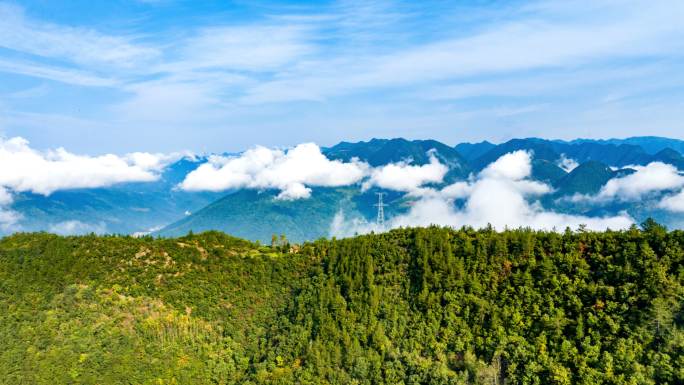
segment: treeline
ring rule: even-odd
[[[436,228],[403,229],[340,240],[321,240],[298,247],[263,246],[213,232],[173,239],[114,237],[61,237],[45,234],[20,234],[0,240],[0,383],[10,384],[476,384],[684,384],[684,231],[669,231],[650,221],[643,228],[617,232],[568,231],[562,234],[524,229],[504,231]]]

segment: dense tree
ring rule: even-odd
[[[5,384],[131,384],[675,384],[684,382],[684,231],[669,231],[649,220],[640,228],[617,232],[566,231],[562,233],[517,230],[422,228],[406,229],[339,240],[321,240],[294,248],[275,237],[271,248],[212,232],[173,239],[136,238],[108,236],[60,237],[47,234],[20,234],[0,240],[0,383]]]

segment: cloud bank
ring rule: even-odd
[[[345,219],[342,213],[337,215],[331,226],[331,235],[344,236],[399,227],[438,225],[457,227],[465,226],[484,227],[490,224],[499,230],[508,227],[527,227],[546,230],[563,230],[567,227],[574,228],[584,225],[590,230],[623,229],[631,226],[634,222],[630,216],[624,213],[616,216],[598,217],[565,214],[546,210],[534,198],[553,191],[548,185],[530,179],[532,154],[524,151],[517,151],[503,156],[467,181],[454,183],[440,190],[432,189],[425,189],[419,199],[414,202],[408,212],[390,219],[384,229],[357,218]]]
[[[410,192],[415,191],[425,184],[442,182],[444,177],[448,171],[447,166],[441,164],[435,155],[435,151],[430,150],[429,153],[429,163],[424,165],[412,165],[408,162],[393,163],[373,169],[368,180],[364,183],[363,188],[367,189],[373,186],[397,191]]]
[[[590,229],[601,230],[608,228],[617,229],[629,227],[634,221],[626,215],[597,218],[563,214],[545,210],[538,202],[529,203],[530,199],[553,191],[548,185],[530,180],[532,158],[529,152],[517,151],[503,156],[491,164],[465,185],[461,184],[459,188],[468,192],[464,199],[462,208],[457,209],[449,195],[438,194],[416,202],[406,215],[400,216],[392,220],[392,227],[436,224],[458,227],[466,225],[477,227],[483,227],[490,224],[496,228],[513,227],[527,227],[550,230],[555,229],[559,230],[584,224]],[[455,189],[453,185],[445,189],[448,194]]]
[[[624,201],[633,201],[641,199],[645,196],[655,192],[680,188],[684,186],[684,178],[674,166],[659,162],[653,162],[645,166],[631,166],[636,172],[626,176],[609,180],[602,188],[595,198],[598,200],[603,200],[616,199]]]
[[[609,204],[615,202],[643,202],[650,206],[673,212],[684,212],[684,177],[675,166],[659,162],[652,162],[645,166],[627,166],[636,171],[631,174],[611,179],[594,195],[579,194],[562,198],[571,202],[578,203],[583,202],[596,205]]]
[[[166,155],[145,153],[134,153],[123,156],[109,154],[98,156],[75,155],[62,148],[41,152],[30,147],[28,141],[20,137],[16,137],[6,140],[0,139],[0,164],[8,166],[0,168],[0,186],[15,192],[32,192],[37,194],[48,195],[58,190],[80,188],[93,188],[110,186],[117,183],[130,182],[150,182],[158,179],[158,173],[175,157]]]
[[[212,156],[209,161],[187,175],[180,188],[187,191],[220,191],[245,188],[256,189],[280,189],[278,199],[290,200],[310,197],[312,189],[308,186],[333,187],[350,185],[358,182],[367,175],[369,168],[368,164],[355,160],[348,162],[328,159],[316,144],[306,142],[286,151],[257,146],[236,157]]]
[[[276,198],[289,200],[307,198],[311,196],[311,187],[336,187],[353,185],[363,181],[361,188],[365,190],[375,187],[421,195],[421,188],[425,185],[433,183],[441,183],[448,170],[447,166],[440,163],[433,150],[429,151],[429,163],[424,165],[412,165],[409,160],[372,168],[367,163],[354,159],[349,162],[328,159],[315,143],[305,143],[288,150],[271,149],[261,146],[254,147],[238,156],[227,157],[221,156],[211,156],[209,161],[187,175],[179,187],[187,191],[222,191],[234,189],[275,189],[281,191]]]
[[[664,209],[668,211],[679,213],[684,213],[684,189],[677,194],[665,197],[660,203],[659,201],[658,207]]]
[[[28,141],[20,137],[7,139],[0,138],[0,202],[0,230],[5,231],[16,229],[23,215],[11,209],[15,193],[30,192],[47,196],[58,190],[81,188],[90,188],[107,187],[118,183],[131,182],[149,182],[157,180],[161,171],[171,162],[180,158],[180,154],[167,155],[138,152],[120,156],[109,154],[98,156],[76,155],[60,147],[55,150],[41,151],[31,148]],[[70,221],[53,225],[49,230],[61,234],[77,232],[105,232],[101,226],[85,226],[82,222]]]

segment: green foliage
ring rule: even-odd
[[[302,245],[287,245],[287,240],[275,236],[273,248],[212,232],[171,239],[116,237],[62,237],[46,234],[20,234],[0,240],[0,384],[675,384],[684,382],[684,231],[671,232],[649,220],[643,227],[620,232],[566,232],[562,234],[524,230],[505,231],[435,228],[404,229],[340,240],[322,240]]]

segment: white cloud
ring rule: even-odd
[[[71,235],[86,234],[91,233],[102,234],[106,233],[106,226],[104,223],[92,224],[83,222],[76,220],[70,220],[53,224],[48,228],[48,232],[49,232],[61,235]]]
[[[318,100],[371,88],[398,87],[429,83],[446,79],[459,79],[486,74],[499,74],[525,70],[563,68],[614,59],[659,55],[677,51],[679,44],[662,44],[661,39],[665,36],[681,36],[680,19],[682,5],[675,1],[659,3],[648,8],[638,1],[619,3],[599,0],[591,13],[583,6],[566,8],[552,7],[538,7],[532,12],[513,12],[496,22],[467,35],[450,30],[443,40],[420,45],[404,46],[392,52],[348,58],[334,56],[312,61],[271,81],[258,84],[248,90],[246,100],[253,102],[277,102],[297,100]]]
[[[449,199],[463,199],[467,197],[471,194],[472,190],[472,183],[463,181],[464,182],[457,182],[445,187],[439,192],[442,197]]]
[[[532,169],[530,160],[531,156],[528,152],[522,151],[516,151],[504,155],[494,162],[490,164],[481,172],[480,176],[486,178],[520,180],[530,175]]]
[[[13,197],[11,193],[5,188],[0,185],[0,230],[5,231],[9,230],[13,226],[18,222],[21,217],[20,214],[8,208],[13,203]]]
[[[369,180],[364,183],[363,188],[367,189],[373,186],[377,186],[381,188],[407,192],[414,191],[425,184],[434,183],[440,183],[448,171],[448,167],[440,163],[433,151],[429,151],[429,163],[424,165],[412,165],[408,162],[402,162],[389,164],[372,170]]]
[[[653,162],[645,166],[629,166],[637,171],[634,173],[623,177],[611,179],[604,185],[596,196],[590,199],[601,201],[615,199],[626,201],[632,201],[641,199],[648,194],[681,188],[684,184],[684,176],[680,174],[674,166],[659,162]]]
[[[13,201],[13,197],[11,193],[5,188],[1,186],[0,187],[0,207],[10,205]]]
[[[375,223],[368,222],[367,220],[359,215],[355,215],[348,218],[343,210],[337,212],[332,221],[329,230],[329,237],[348,237],[360,234],[364,234],[372,232],[381,232],[385,230]]]
[[[627,228],[633,224],[633,219],[624,213],[609,217],[592,217],[564,214],[546,210],[537,202],[530,200],[536,196],[548,193],[553,190],[547,185],[530,180],[531,168],[531,154],[524,151],[517,151],[503,156],[466,182],[458,182],[441,190],[424,189],[422,196],[414,202],[408,212],[390,219],[387,223],[388,228],[412,226],[426,226],[434,224],[455,227],[468,226],[483,227],[489,224],[498,229],[524,227],[549,230],[563,230],[567,227],[576,228],[584,224],[589,229],[598,230]],[[376,226],[358,219],[344,221],[344,216],[338,216],[330,230],[340,232],[332,235],[345,236],[377,230]],[[463,205],[456,205],[454,200],[461,200]]]
[[[13,60],[15,61],[0,60],[0,72],[9,72],[39,78],[47,79],[80,86],[107,87],[111,87],[117,84],[116,80],[111,79],[78,70],[58,68],[23,61]]]
[[[664,198],[659,202],[658,207],[669,211],[674,212],[684,213],[684,190],[678,193]]]
[[[376,186],[381,188],[418,194],[427,193],[422,186],[432,183],[441,183],[449,167],[440,163],[433,151],[429,151],[429,163],[422,165],[413,165],[408,161],[393,163],[374,168],[355,159],[347,163],[336,160],[330,160],[321,152],[319,147],[312,143],[305,143],[285,151],[258,146],[235,157],[212,156],[209,161],[187,175],[180,188],[190,191],[220,191],[245,188],[254,189],[280,189],[279,199],[291,199],[308,198],[312,192],[309,186],[321,186],[325,187],[344,186],[355,184],[368,177],[362,185],[363,190]]]
[[[18,222],[22,218],[20,214],[12,210],[6,208],[0,207],[0,230],[4,231],[8,231],[14,229],[14,227]]]
[[[557,163],[557,165],[565,171],[569,173],[570,172],[579,166],[579,164],[576,160],[569,158],[564,154],[561,154],[561,156]]]
[[[283,25],[261,25],[225,26],[206,28],[184,41],[179,54],[185,60],[162,67],[173,72],[203,69],[227,69],[251,71],[273,70],[302,57],[314,49],[307,41],[311,37],[306,27],[292,24]]]
[[[39,194],[48,195],[55,191],[63,189],[104,187],[123,182],[147,182],[157,180],[160,169],[176,157],[166,155],[142,153],[135,153],[124,156],[110,154],[93,157],[73,154],[62,148],[41,152],[31,148],[28,141],[19,137],[6,140],[0,139],[0,164],[8,166],[0,168],[0,185],[15,192],[21,192],[28,191]]]
[[[347,163],[336,160],[330,160],[323,155],[316,144],[306,142],[287,151],[277,150],[259,146],[249,150],[236,157],[224,157],[216,156],[210,157],[209,161],[188,174],[180,186],[183,190],[196,191],[202,190],[217,191],[245,188],[258,189],[280,189],[279,199],[291,199],[308,198],[312,192],[308,186],[330,187],[350,185],[358,182],[368,173],[368,165],[356,160]]]

